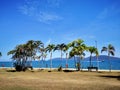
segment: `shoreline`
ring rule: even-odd
[[[45,70],[49,70],[51,69],[49,68],[33,68],[33,70],[37,70],[41,69]],[[16,69],[13,67],[0,67],[0,69]],[[109,72],[109,69],[98,69],[98,72],[101,71],[105,72],[103,71],[108,72]],[[76,69],[74,68],[63,68],[63,70],[71,70],[76,71]],[[111,70],[111,72],[120,72],[120,70]],[[51,70],[57,70],[59,68],[52,68]],[[83,69],[80,71],[88,71],[88,69]],[[94,69],[91,71],[96,71]]]

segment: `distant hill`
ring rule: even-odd
[[[100,55],[98,58],[98,60],[108,60],[108,56],[106,55]],[[110,60],[120,60],[120,58],[116,57],[110,56]],[[55,61],[53,60],[57,61],[55,60],[61,60],[61,58],[54,58],[51,60]],[[96,60],[96,56],[94,56],[93,55],[92,60]],[[89,57],[85,58],[83,59],[85,60],[89,60],[91,58]],[[75,58],[71,58],[68,60],[73,60]],[[66,60],[64,57],[62,60]]]
[[[100,55],[98,58],[98,60],[108,60],[108,56],[106,55]],[[120,58],[116,57],[110,56],[110,60],[120,60]],[[96,60],[96,56],[94,56],[93,55],[92,60]],[[89,60],[90,57],[86,57],[88,58],[85,58],[85,60]]]
[[[55,60],[61,60],[61,58],[53,58],[52,60],[54,61]],[[66,58],[62,58],[62,60],[66,60]]]

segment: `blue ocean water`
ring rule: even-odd
[[[109,64],[109,60],[99,61],[97,62],[96,60],[92,60],[92,66],[98,66],[100,70],[101,69],[104,69],[108,70],[110,66]],[[32,66],[35,68],[50,68],[50,60],[46,61],[41,61],[43,60],[39,61],[32,61]],[[65,68],[66,66],[66,60],[64,59],[62,60],[58,59],[54,60],[56,59],[52,60],[52,68],[58,68],[62,63],[62,67]],[[112,69],[113,70],[120,70],[120,60],[110,60],[111,62],[112,67],[111,65]],[[0,63],[0,67],[13,67],[13,65],[14,61],[1,61]],[[82,70],[83,69],[87,69],[87,68],[90,64],[89,60],[82,60],[80,61],[81,65]],[[73,60],[67,60],[68,62],[68,68],[75,68],[75,61]]]

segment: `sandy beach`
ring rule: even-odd
[[[5,69],[0,69],[0,90],[120,90],[120,72],[107,72],[103,71],[97,72],[85,72],[87,71],[79,72],[61,72],[55,71],[49,72],[46,70],[41,70],[35,69],[31,71],[32,70],[28,70],[25,72],[12,72],[8,71],[11,69],[7,69],[3,68]]]
[[[11,69],[15,70],[14,67],[0,67],[0,69]],[[40,69],[45,70],[49,70],[51,69],[49,68],[32,68],[35,70],[39,70]],[[69,70],[76,71],[76,69],[74,68],[63,68],[63,70]],[[102,72],[109,72],[109,70],[103,69],[98,69],[98,73],[99,71]],[[111,70],[111,72],[120,72],[120,70]],[[59,68],[52,68],[51,70],[57,70]],[[83,69],[80,71],[88,71],[88,69]],[[93,69],[92,71],[97,71]]]

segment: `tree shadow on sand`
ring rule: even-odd
[[[116,76],[110,75],[104,75],[99,77],[103,77],[108,78],[113,78],[119,80],[120,80],[120,75]]]

